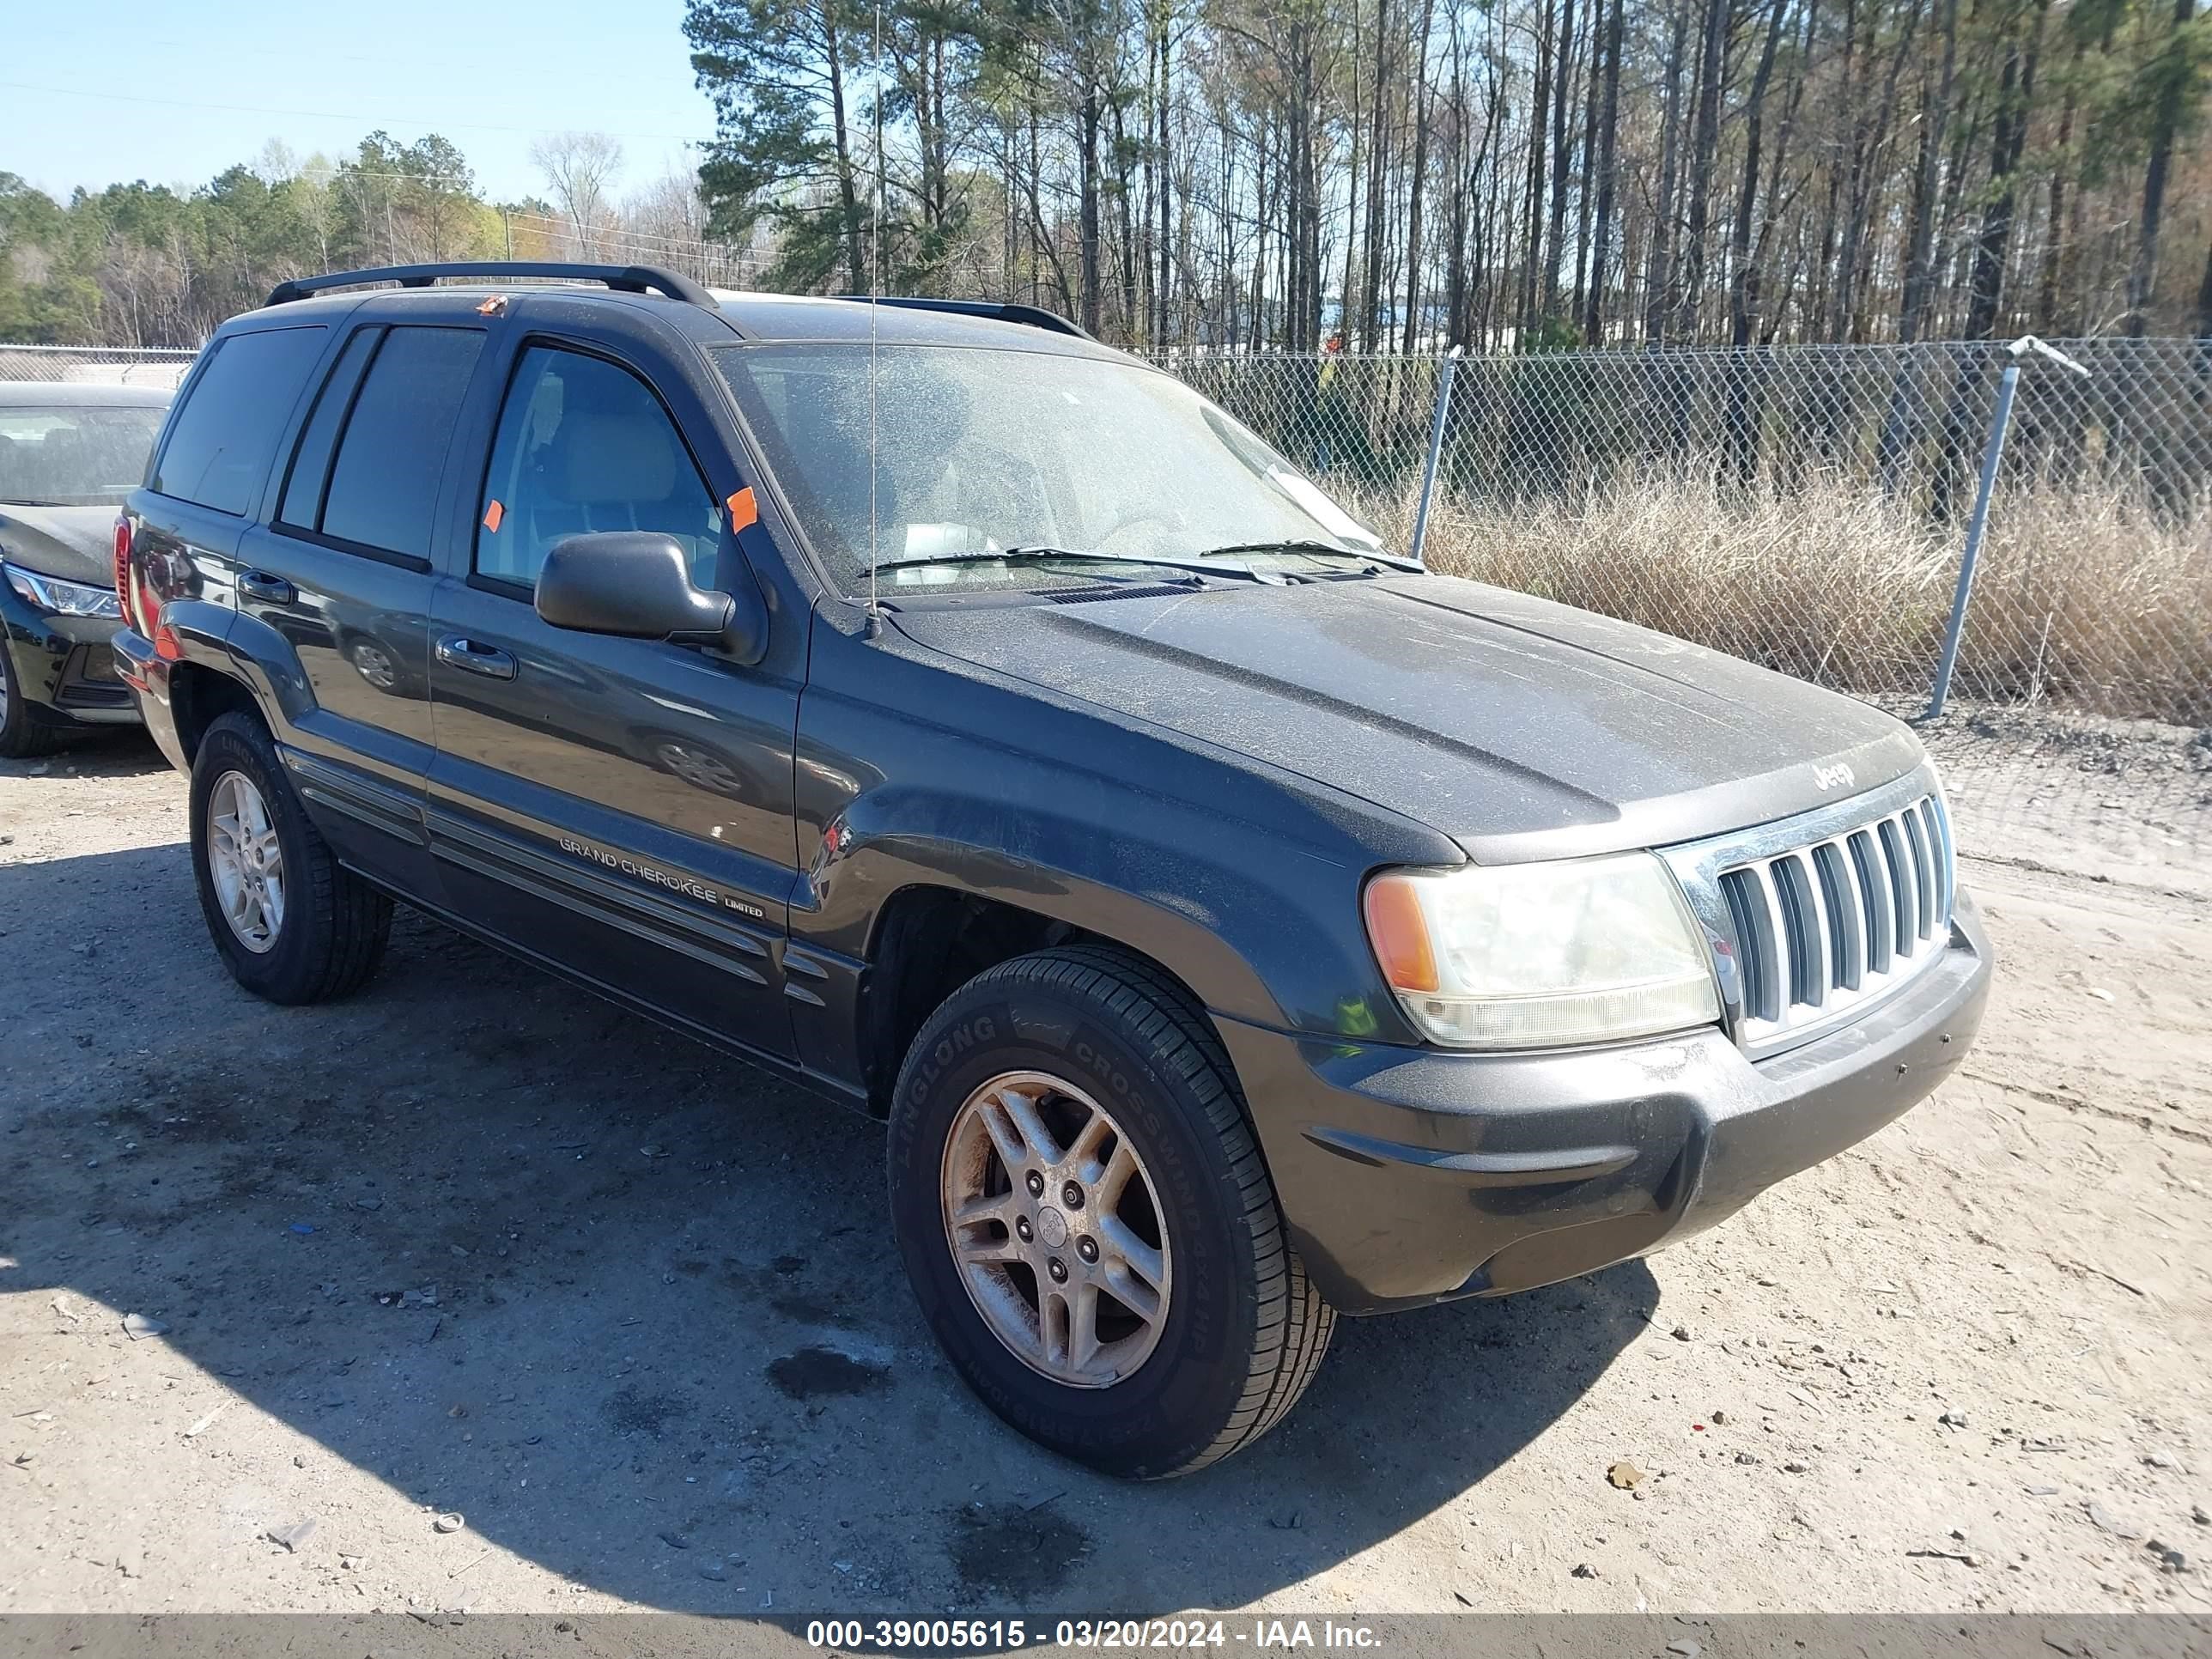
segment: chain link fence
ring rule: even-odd
[[[2106,837],[2117,815],[2136,809],[2163,842],[2201,842],[2212,803],[2212,342],[2101,338],[2020,352],[1991,343],[1552,354],[1468,358],[1454,366],[1424,552],[1434,567],[1624,618],[1924,717],[1954,613],[1960,623],[1948,715],[1922,729],[1992,826],[2033,822]],[[1156,358],[1260,431],[1402,549],[1411,543],[1445,368],[1434,357],[1219,354]],[[1960,577],[2007,368],[2017,368],[1971,593],[1961,610]]]
[[[1555,354],[1466,360],[1456,366],[1425,555],[1437,567],[1607,612],[1856,693],[1903,696],[1930,687],[2004,368],[2016,361],[2002,344]],[[1967,697],[2199,726],[2212,722],[2212,346],[2195,341],[2063,342],[2086,375],[2031,353],[2021,375],[1960,659],[1957,687]],[[1160,360],[1367,511],[1380,532],[1408,543],[1443,374],[1436,358],[1218,356]]]
[[[2126,812],[2204,848],[2212,825],[2212,341],[2105,339],[2056,343],[2083,371],[1993,343],[1595,352],[1463,358],[1453,367],[1424,553],[1434,567],[1623,618],[1859,696],[1914,719],[1924,715],[1937,673],[2005,368],[2020,368],[1972,592],[1962,615],[1948,713],[1922,732],[1995,824],[2057,819],[2101,836]],[[1199,353],[1155,359],[1261,433],[1401,550],[1411,544],[1445,369],[1436,356]],[[0,379],[177,385],[193,352],[0,345]]]
[[[174,390],[198,355],[195,349],[109,348],[0,343],[0,382],[44,382],[143,386]]]

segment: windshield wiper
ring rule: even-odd
[[[1368,551],[1349,549],[1310,538],[1288,538],[1284,539],[1226,544],[1207,550],[1205,557],[1243,553],[1291,553],[1334,557],[1414,571],[1424,568],[1418,562],[1377,550]]]
[[[1245,563],[1221,562],[1207,556],[1182,558],[1069,549],[1043,544],[1021,544],[997,550],[967,550],[882,561],[874,567],[879,571],[943,565],[994,562],[1038,563],[1057,562],[1111,563],[1164,568],[1200,574],[1237,575],[1264,581],[1272,580],[1272,573],[1263,573]]]

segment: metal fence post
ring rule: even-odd
[[[1440,361],[1439,385],[1410,551],[1415,562],[1424,562],[1424,546],[1433,491],[1448,419],[1455,374],[1464,348],[1456,345]]]
[[[1942,714],[1958,656],[1965,617],[1984,535],[1992,492],[2007,434],[2020,373],[2017,359],[2003,368],[1992,415],[1981,467],[1976,501],[1971,517],[1931,699],[1925,718],[1932,720]]]

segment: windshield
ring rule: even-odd
[[[1170,376],[1120,362],[1018,350],[898,344],[878,349],[875,559],[885,593],[919,586],[1036,585],[1117,574],[1159,579],[1146,560],[1197,561],[1222,549],[1221,567],[1341,568],[1341,556],[1377,553],[1381,544],[1248,429]],[[870,349],[862,343],[731,347],[714,355],[813,545],[848,592],[866,588],[871,559]],[[1128,565],[1027,559],[997,564],[987,556],[1014,548],[1115,556]],[[1277,543],[1309,544],[1308,551],[1267,552]]]
[[[59,405],[0,407],[0,501],[16,504],[119,506],[143,478],[148,458],[167,410],[159,405]]]

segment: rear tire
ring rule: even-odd
[[[1015,958],[970,980],[923,1025],[903,1064],[890,1115],[888,1158],[893,1224],[917,1298],[949,1358],[976,1395],[1010,1425],[1051,1449],[1117,1477],[1158,1478],[1190,1473],[1242,1449],[1282,1419],[1318,1370],[1334,1321],[1293,1253],[1230,1064],[1210,1026],[1181,987],[1150,963],[1114,949],[1076,946]],[[1085,1369],[1076,1307],[1088,1305],[1097,1341]]]
[[[290,1006],[323,1001],[354,992],[374,972],[387,944],[392,909],[391,900],[338,864],[300,804],[267,732],[252,717],[234,711],[211,723],[194,755],[190,793],[192,861],[201,905],[216,949],[240,985],[268,1000]],[[237,848],[250,842],[258,856],[239,857]]]

